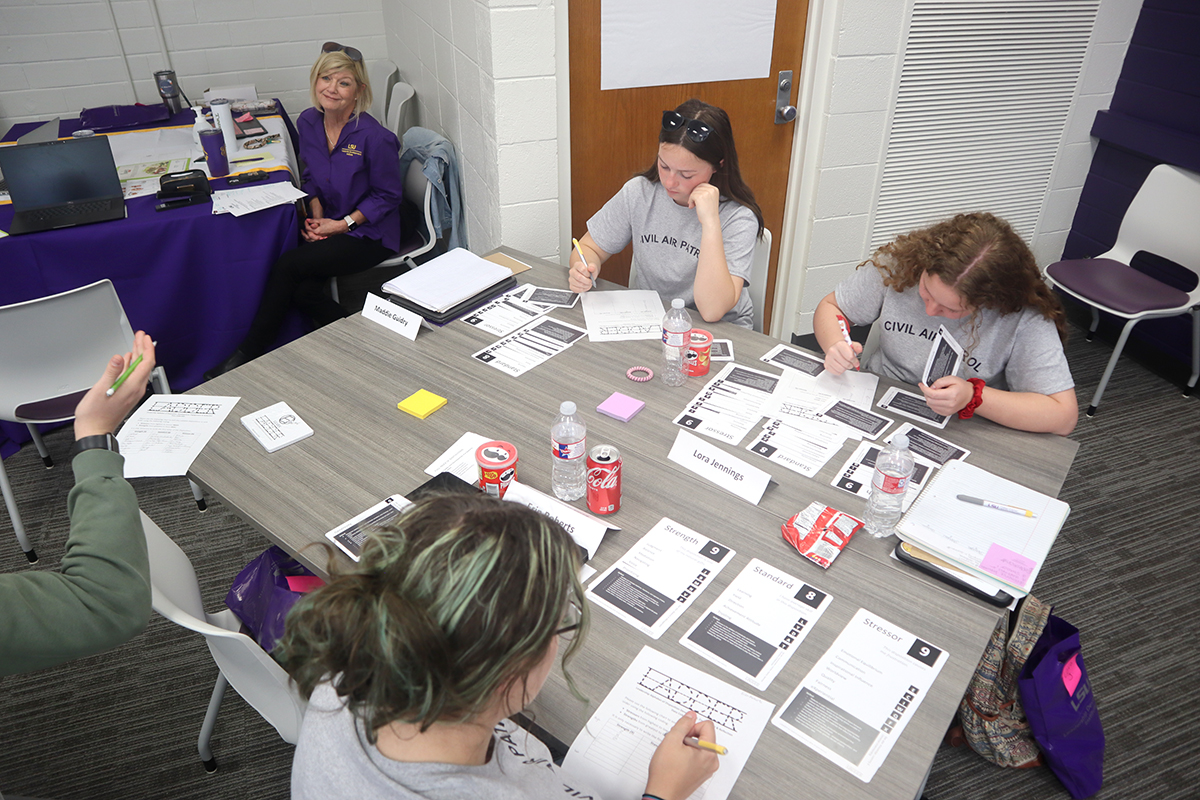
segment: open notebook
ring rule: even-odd
[[[969,571],[1012,588],[1023,595],[1029,592],[1069,512],[1069,506],[1063,502],[956,459],[940,469],[897,525],[897,532],[900,538]],[[960,495],[1029,511],[1032,517],[960,499]]]

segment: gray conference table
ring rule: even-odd
[[[653,341],[592,344],[586,338],[517,379],[470,357],[497,338],[460,322],[421,332],[414,343],[359,315],[332,324],[194,390],[190,394],[240,395],[240,403],[192,466],[188,475],[268,537],[325,575],[325,551],[312,545],[327,531],[389,495],[411,491],[429,478],[422,471],[466,431],[514,443],[520,453],[519,480],[550,493],[549,429],[561,400],[575,400],[587,423],[589,443],[613,443],[623,452],[623,508],[610,519],[623,530],[608,533],[591,564],[601,571],[612,564],[665,515],[730,547],[738,554],[686,614],[655,642],[603,610],[595,610],[589,641],[570,669],[589,705],[576,700],[557,669],[532,708],[538,724],[568,745],[644,644],[746,689],[750,688],[682,647],[677,640],[754,556],[833,595],[834,601],[763,696],[778,708],[861,606],[947,651],[950,659],[873,780],[865,784],[769,724],[733,791],[732,798],[757,798],[795,792],[810,798],[912,798],[924,777],[1001,611],[904,567],[889,556],[896,541],[858,535],[827,572],[804,560],[781,538],[780,523],[815,500],[858,515],[864,502],[829,484],[856,444],[851,441],[811,480],[743,450],[713,443],[771,473],[773,480],[757,507],[705,482],[666,459],[678,429],[671,421],[720,366],[678,388],[628,381],[625,370],[639,363],[658,368],[660,345]],[[1065,438],[1010,431],[977,417],[969,421],[952,420],[941,435],[971,451],[970,462],[1052,495],[1058,494],[1078,446]],[[312,437],[268,455],[238,422],[239,416],[284,400],[316,431]],[[776,373],[780,370],[757,360],[778,342],[752,331],[718,323],[704,326],[717,337],[733,340],[737,362]],[[616,390],[643,400],[647,406],[627,424],[599,414],[593,409]],[[448,398],[446,405],[423,421],[396,409],[397,402],[420,388]],[[565,288],[566,270],[512,250],[503,251],[534,266],[520,281]],[[585,328],[579,305],[550,315]]]

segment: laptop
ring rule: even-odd
[[[51,120],[34,128],[16,140],[16,145],[29,144],[54,140],[58,138],[60,118],[56,117]],[[0,192],[8,192],[7,183],[3,176],[2,170],[0,170]]]
[[[120,181],[107,137],[85,137],[0,148],[0,167],[7,178],[14,214],[10,234],[15,235],[125,218],[125,207]]]

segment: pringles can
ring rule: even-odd
[[[709,332],[694,327],[691,332],[685,359],[686,367],[686,374],[690,377],[695,377],[707,375],[710,369],[710,360],[713,337]]]
[[[596,514],[605,515],[619,511],[621,502],[621,469],[622,461],[619,451],[615,446],[602,444],[591,448],[587,456],[587,505],[590,511]]]
[[[518,458],[517,448],[510,443],[502,441],[491,441],[478,446],[476,453],[476,458],[480,473],[479,486],[484,492],[495,497],[503,497],[509,485],[516,477],[516,469]]]

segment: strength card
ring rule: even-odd
[[[697,532],[664,517],[623,556],[590,584],[587,592],[589,600],[657,640],[693,602],[698,595],[733,557],[734,551]]]
[[[892,386],[885,393],[882,398],[878,401],[877,406],[894,413],[945,429],[949,417],[938,414],[929,407],[923,395],[911,393]]]

